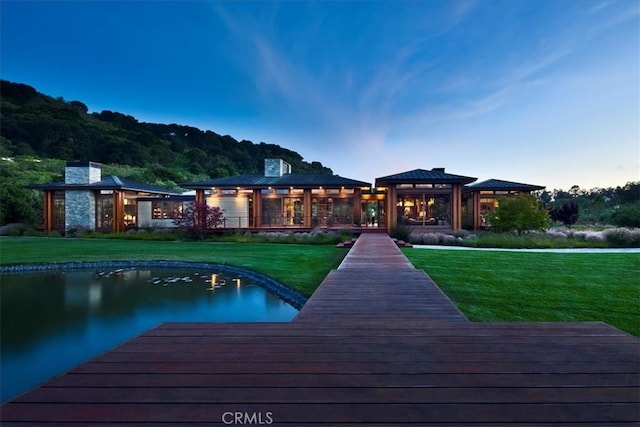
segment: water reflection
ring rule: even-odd
[[[272,295],[246,278],[185,270],[131,269],[107,271],[76,271],[2,276],[0,283],[1,396],[3,402],[42,382],[163,322],[239,322],[290,321],[297,313],[296,309]]]

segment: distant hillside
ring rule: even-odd
[[[213,132],[176,124],[155,124],[138,122],[134,117],[110,111],[89,114],[87,106],[79,101],[67,101],[42,94],[31,86],[2,80],[0,84],[1,156],[28,155],[65,160],[84,161],[94,161],[107,164],[120,164],[149,168],[161,180],[177,181],[186,175],[202,177],[217,177],[248,173],[258,173],[262,171],[264,158],[282,158],[292,165],[294,171],[300,173],[333,173],[330,169],[317,162],[305,162],[300,154],[274,144],[255,143],[245,140],[239,141],[228,135],[222,136]]]

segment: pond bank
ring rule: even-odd
[[[306,303],[307,299],[299,293],[283,284],[265,275],[243,268],[222,264],[195,262],[173,261],[103,261],[99,262],[70,262],[0,266],[0,274],[16,274],[33,272],[56,271],[75,269],[104,269],[135,268],[190,268],[208,271],[214,270],[219,272],[242,275],[252,280],[282,300],[288,303],[298,310]]]

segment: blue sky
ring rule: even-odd
[[[3,79],[30,84],[46,94],[84,102],[91,111],[112,110],[135,116],[140,121],[184,124],[258,142],[274,143],[298,152],[308,161],[320,161],[341,176],[373,182],[375,178],[416,168],[446,167],[447,172],[485,179],[496,178],[566,189],[575,184],[583,188],[617,186],[640,178],[640,2],[633,0],[609,1],[583,0],[523,0],[441,1],[437,0],[317,1],[35,1],[2,0],[1,5],[0,74]]]

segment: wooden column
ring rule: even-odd
[[[195,198],[195,204],[198,205],[202,204],[206,204],[205,191],[204,189],[196,189]],[[202,225],[202,220],[199,215],[196,215],[196,216],[195,220],[196,224],[194,224],[196,228],[200,228]]]
[[[397,194],[395,185],[392,184],[388,187],[387,192],[387,217],[386,226],[390,231],[397,223]]]
[[[303,223],[304,227],[308,228],[312,228],[312,198],[311,189],[305,188],[303,191]]]
[[[44,190],[44,220],[43,227],[45,232],[49,232],[53,231],[54,225],[54,216],[55,212],[54,203],[54,192],[49,190]]]
[[[205,200],[205,196],[204,189],[196,189],[195,198],[195,202],[198,203],[203,203],[207,200]]]
[[[452,219],[451,224],[453,230],[458,230],[462,228],[462,220],[461,215],[462,209],[461,184],[452,184],[451,203]]]
[[[361,213],[362,209],[362,192],[360,188],[355,188],[354,190],[352,204],[352,226],[356,218],[360,219],[362,217]]]
[[[120,191],[114,191],[113,196],[113,213],[114,217],[113,224],[112,228],[113,232],[122,232],[125,230],[124,223],[124,193]]]
[[[480,201],[480,192],[475,190],[472,194],[472,206],[473,228],[475,230],[479,230],[482,224],[481,218]]]
[[[257,228],[262,226],[262,194],[261,189],[253,189],[253,226]]]

